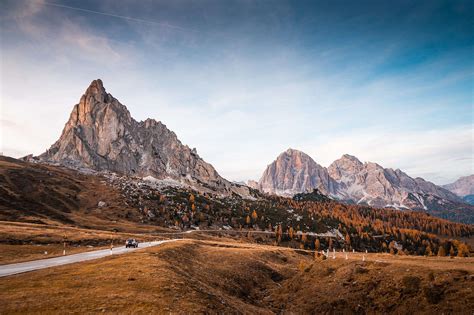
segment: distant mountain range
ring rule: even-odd
[[[368,162],[363,163],[356,157],[346,154],[326,168],[318,164],[308,155],[298,150],[288,149],[277,157],[275,161],[268,165],[258,183],[248,183],[264,192],[286,196],[292,196],[299,193],[310,192],[315,188],[334,199],[344,201],[348,203],[364,204],[381,208],[409,209],[432,212],[432,213],[446,218],[458,220],[466,215],[474,218],[474,208],[466,204],[464,200],[459,196],[445,188],[436,185],[421,178],[412,178],[399,169],[384,168],[376,163]],[[465,180],[452,187],[466,191]]]
[[[449,190],[459,196],[462,197],[465,202],[469,203],[474,205],[474,175],[470,175],[470,176],[461,177],[453,183],[442,186],[446,189]]]

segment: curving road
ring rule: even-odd
[[[5,265],[0,265],[0,277],[3,277],[26,272],[52,267],[91,260],[113,255],[117,255],[131,252],[140,249],[158,245],[169,242],[183,240],[183,238],[173,239],[140,243],[139,248],[125,248],[125,246],[118,247],[114,247],[112,254],[110,249],[106,249],[87,252],[52,258],[31,261]],[[160,233],[160,235],[180,235],[192,233],[228,233],[243,234],[247,233],[256,234],[274,234],[274,232],[268,231],[257,231],[219,230],[190,230],[181,232]],[[305,234],[323,237],[337,237],[330,233],[324,233],[320,234],[312,233],[302,233]]]
[[[160,245],[164,243],[182,240],[180,239],[172,239],[166,240],[140,243],[138,248],[125,248],[125,246],[118,247],[114,247],[112,251],[109,249],[98,250],[58,257],[19,263],[4,265],[0,266],[0,277],[3,277],[26,272],[47,268],[96,259],[112,255],[117,255],[131,252],[140,249]]]

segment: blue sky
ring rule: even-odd
[[[127,106],[137,121],[151,117],[160,120],[176,133],[183,143],[193,147],[225,177],[232,180],[258,179],[266,166],[281,152],[290,147],[304,151],[325,167],[345,153],[389,167],[402,169],[412,176],[420,176],[441,185],[473,173],[474,35],[474,6],[472,1],[224,1],[78,1],[7,0],[0,2],[1,68],[1,91],[0,149],[4,154],[18,157],[30,153],[39,154],[57,140],[73,106],[93,79],[101,78],[107,90]]]

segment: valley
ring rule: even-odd
[[[348,261],[341,257],[323,260],[310,254],[291,249],[237,242],[227,239],[214,240],[188,240],[137,251],[123,256],[108,257],[93,261],[7,277],[0,282],[1,311],[9,314],[35,312],[46,313],[61,313],[73,311],[79,313],[138,313],[174,312],[195,313],[199,312],[260,314],[317,312],[322,313],[388,313],[465,313],[472,309],[474,302],[474,294],[472,290],[474,261],[470,258],[449,258],[403,257],[386,254],[368,254],[364,262],[359,255],[350,255]]]
[[[292,198],[267,195],[251,190],[254,195],[251,199],[245,199],[238,195],[228,196],[198,191],[186,186],[168,186],[156,181],[150,182],[137,177],[120,177],[107,172],[87,175],[75,170],[49,165],[42,165],[3,158],[0,181],[0,188],[10,196],[0,204],[0,216],[7,231],[10,222],[34,223],[56,226],[70,226],[88,230],[107,231],[109,241],[97,237],[97,243],[103,245],[114,238],[124,241],[125,233],[146,233],[175,232],[192,229],[237,231],[243,233],[266,231],[264,235],[256,233],[255,238],[258,242],[307,249],[340,249],[375,252],[396,252],[419,255],[468,255],[470,249],[458,239],[474,235],[474,228],[470,225],[455,223],[418,212],[371,208],[366,206],[348,205],[326,198],[313,200],[317,191]],[[47,241],[34,237],[35,234],[20,232],[27,227],[22,226],[9,231],[2,240],[4,244],[62,243],[64,237],[58,233]],[[71,238],[71,244],[80,245],[88,242]]]

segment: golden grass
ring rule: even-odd
[[[68,224],[84,228],[132,233],[148,233],[152,231],[165,231],[168,229],[142,223],[142,213],[137,209],[127,205],[126,200],[119,191],[108,185],[104,179],[99,176],[82,174],[66,168],[41,164],[26,163],[6,157],[0,157],[0,186],[3,198],[0,198],[0,220],[7,221],[41,223],[52,225],[59,225]],[[99,201],[105,202],[105,206],[98,208]]]
[[[42,245],[10,245],[0,244],[0,265],[23,262],[28,261],[62,256],[64,248],[63,245],[58,244]],[[108,246],[66,246],[66,253],[68,255],[83,252],[108,248]]]
[[[59,256],[63,254],[63,246],[64,236],[66,236],[66,253],[69,254],[87,251],[107,247],[109,247],[112,242],[116,245],[122,245],[125,239],[130,238],[137,238],[140,242],[160,239],[160,237],[150,233],[146,234],[140,233],[124,233],[100,230],[86,229],[61,225],[48,225],[28,223],[12,222],[0,221],[0,238],[2,242],[0,245],[0,264],[5,264]],[[47,251],[47,256],[43,253]]]
[[[474,258],[441,259],[417,257],[396,257],[388,255],[368,254],[365,263],[358,254],[347,260],[339,258],[326,260],[316,259],[307,253],[284,248],[242,243],[229,240],[185,240],[148,249],[144,249],[125,255],[108,257],[97,260],[54,268],[3,278],[0,282],[0,314],[29,313],[92,313],[96,312],[117,313],[242,313],[250,314],[282,313],[424,313],[428,314],[445,313],[470,313],[474,307],[473,274]]]

